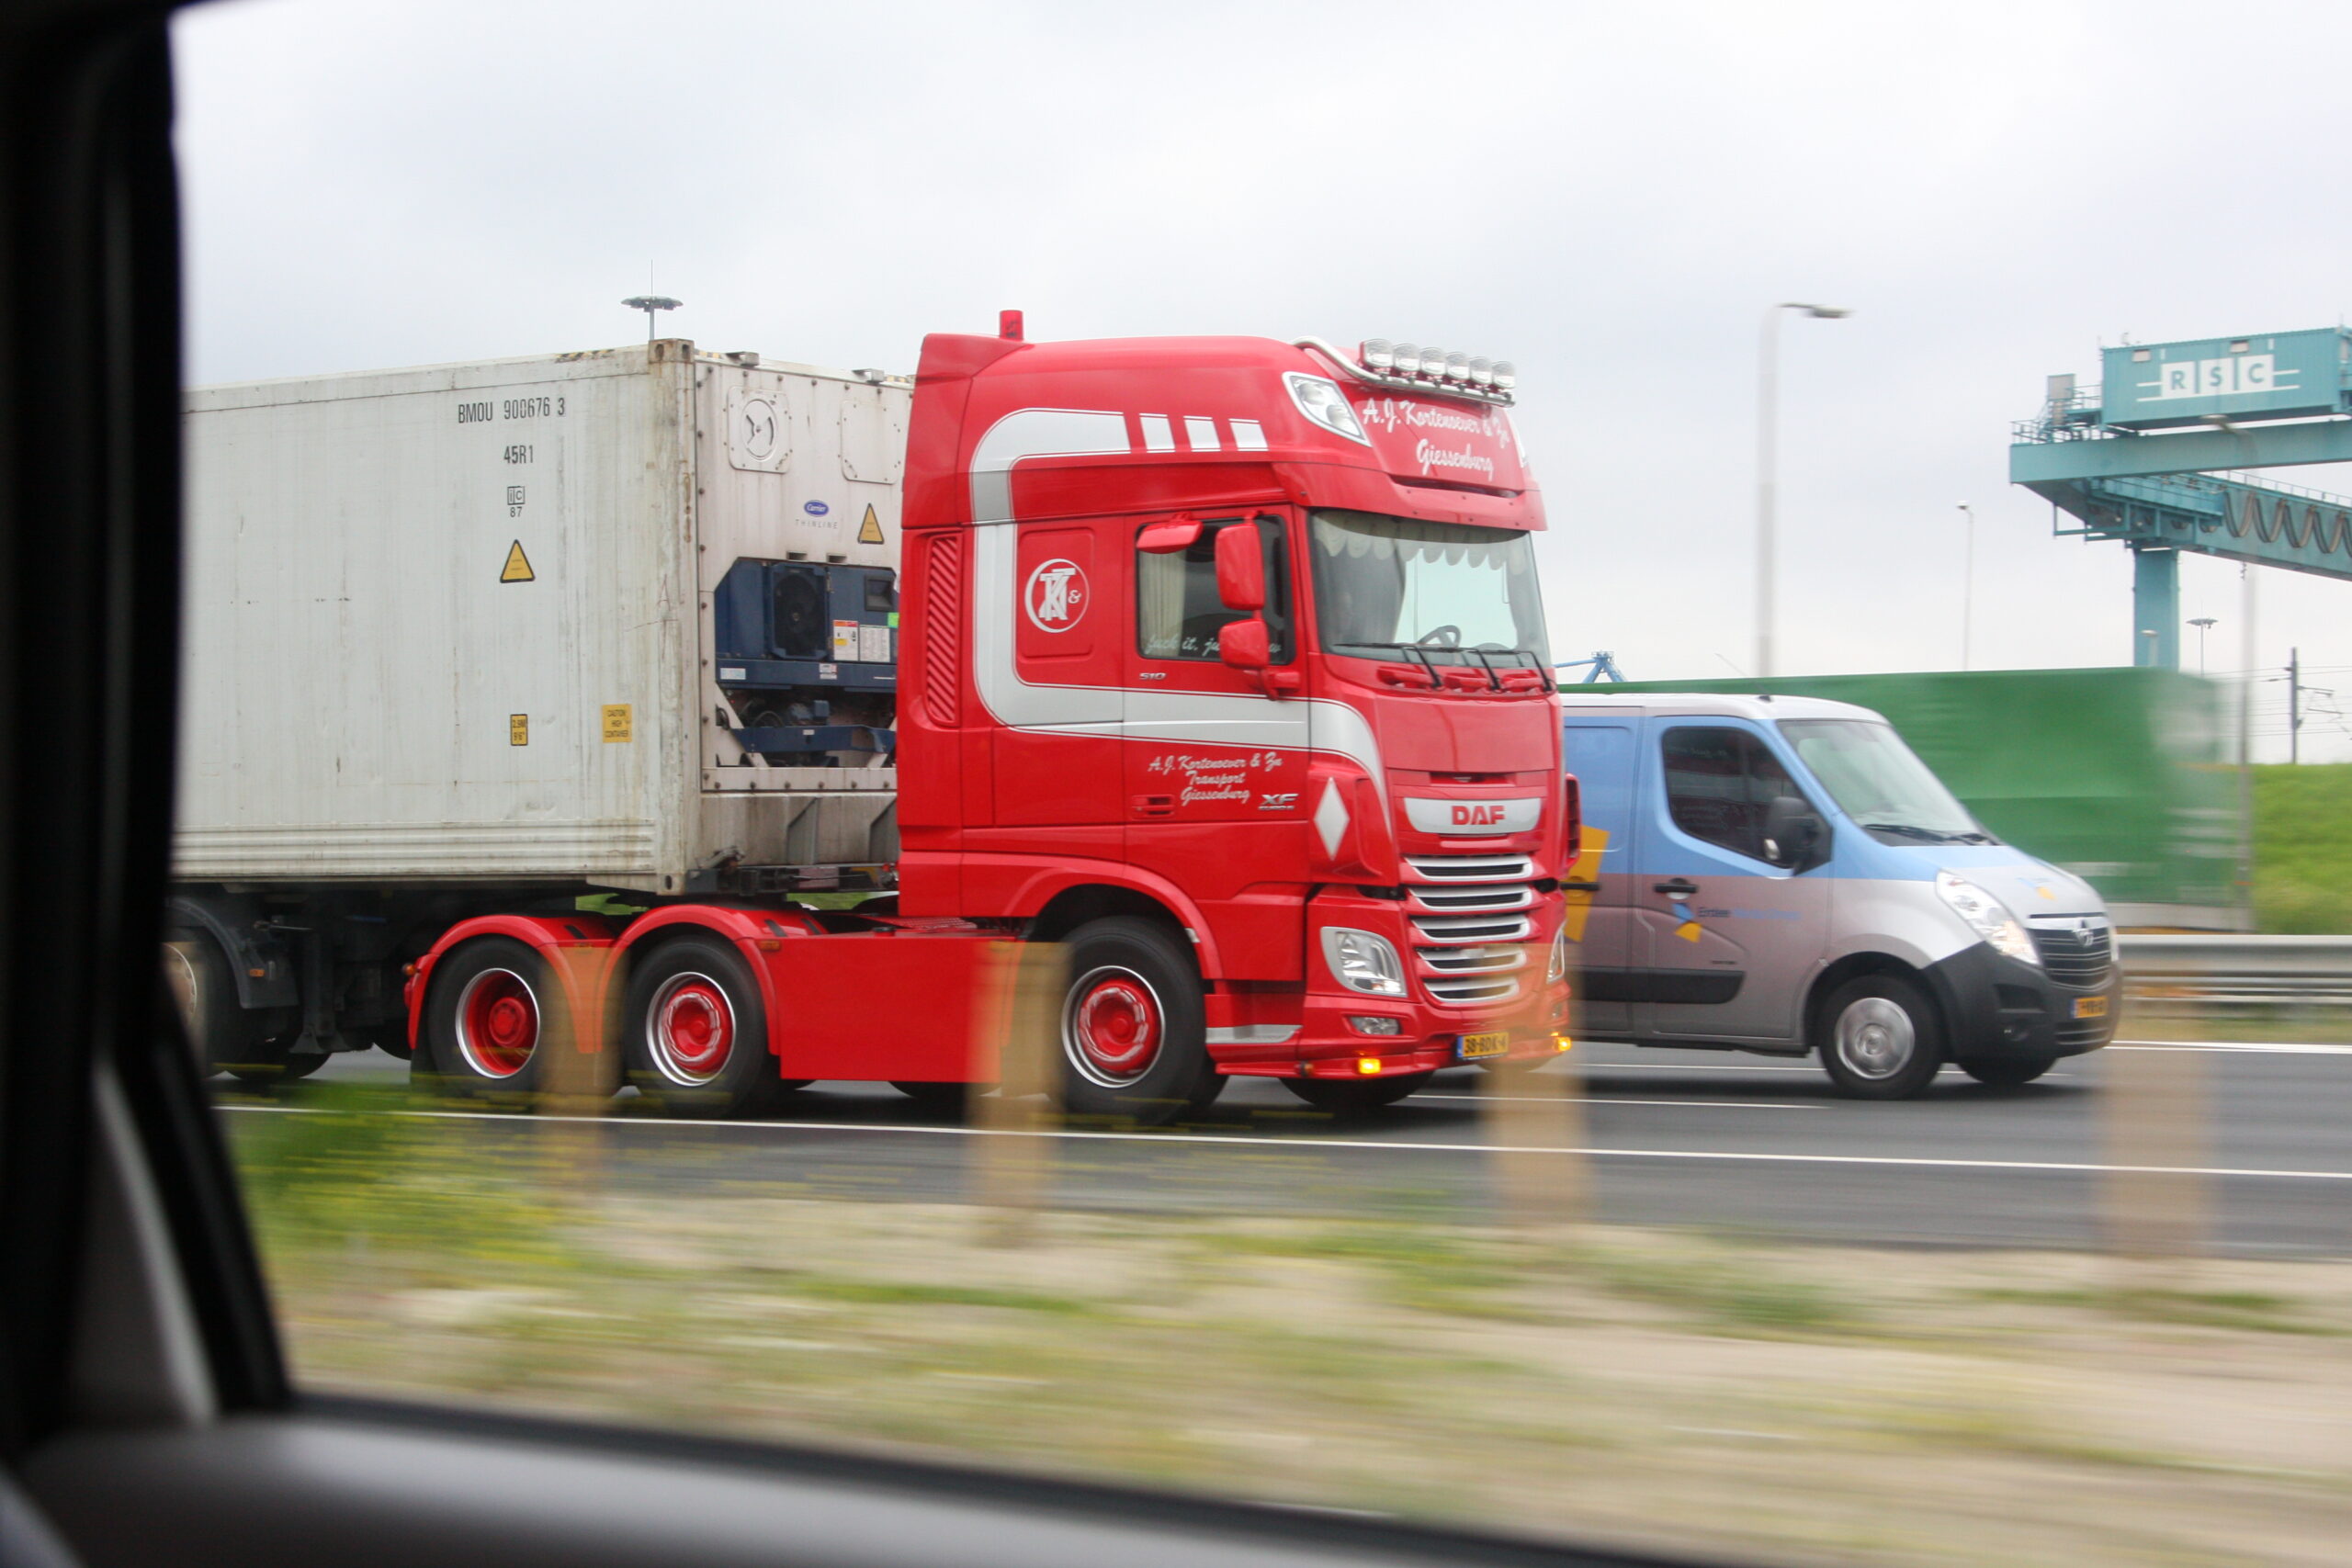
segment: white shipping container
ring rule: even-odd
[[[839,767],[773,767],[735,742],[744,694],[721,690],[715,667],[713,592],[739,558],[896,568],[909,380],[698,353],[680,340],[623,349],[199,389],[187,405],[187,545],[175,874],[187,882],[585,883],[653,892],[712,891],[766,867],[869,863],[895,857],[894,771],[869,753]],[[872,626],[851,637],[876,684],[896,633]]]

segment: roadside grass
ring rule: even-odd
[[[1981,1300],[2039,1306],[2075,1308],[2113,1317],[2146,1322],[2268,1334],[2338,1337],[2352,1331],[2345,1325],[2314,1321],[2305,1314],[2301,1303],[2280,1295],[2251,1292],[2207,1292],[2118,1286],[2106,1288],[2043,1289],[1986,1289],[1973,1292]]]
[[[2254,768],[2255,902],[2258,930],[2275,934],[2352,933],[2352,764],[2324,765],[2266,765]]]
[[[520,1408],[1381,1513],[1741,1561],[1900,1564],[2328,1561],[2352,1531],[2352,1461],[2330,1437],[2352,1393],[2352,1264],[2197,1264],[2192,1273],[2120,1276],[2108,1259],[1794,1246],[1733,1235],[1611,1226],[1523,1228],[1393,1213],[1353,1219],[1044,1210],[1013,1233],[999,1213],[964,1204],[833,1201],[728,1181],[725,1161],[636,1165],[595,1128],[370,1114],[399,1098],[312,1089],[300,1098],[324,1114],[243,1114],[228,1120],[299,1380],[311,1387]]]

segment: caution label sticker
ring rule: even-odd
[[[857,543],[878,545],[885,543],[885,536],[875,508],[870,502],[865,508],[857,536]]]
[[[511,545],[499,578],[501,583],[535,581],[535,573],[518,540],[514,540]]]
[[[510,715],[510,746],[520,747],[528,745],[528,716],[524,714]]]
[[[604,705],[601,711],[601,739],[605,743],[625,743],[633,741],[633,716],[631,704]]]

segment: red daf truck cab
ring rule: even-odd
[[[1444,1065],[1566,1048],[1560,882],[1576,852],[1573,784],[1565,784],[1532,541],[1544,515],[1499,389],[1442,364],[1403,374],[1388,344],[1352,355],[1321,344],[1227,337],[1027,344],[1013,337],[933,335],[917,373],[907,471],[900,736],[901,909],[909,916],[1014,917],[1029,936],[1069,944],[1064,1032],[1074,1103],[1204,1103],[1227,1075],[1278,1076],[1312,1103],[1355,1106],[1400,1099]]]
[[[896,671],[898,905],[821,911],[787,897],[662,898],[634,917],[480,912],[456,921],[408,971],[409,1036],[421,1071],[457,1092],[545,1090],[551,1052],[617,1052],[627,1078],[683,1114],[755,1113],[786,1086],[815,1079],[888,1080],[914,1094],[996,1080],[996,1048],[981,1027],[1011,941],[1059,943],[1067,974],[1057,1014],[1066,1102],[1076,1113],[1162,1122],[1206,1106],[1231,1076],[1276,1077],[1308,1103],[1346,1111],[1394,1102],[1450,1064],[1540,1060],[1568,1048],[1562,882],[1577,852],[1577,794],[1566,777],[1532,546],[1544,513],[1492,367],[1395,350],[1227,337],[1029,344],[1012,322],[1002,336],[933,335],[924,343],[907,431]]]

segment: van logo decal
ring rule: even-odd
[[[1083,618],[1091,591],[1083,570],[1075,562],[1061,558],[1042,562],[1030,573],[1023,592],[1023,607],[1031,623],[1046,633],[1060,633],[1071,629]]]

